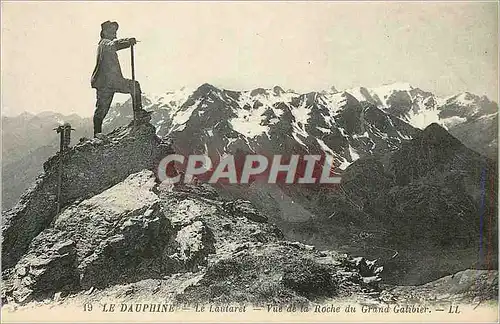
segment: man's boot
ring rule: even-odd
[[[95,118],[93,119],[94,133],[94,137],[98,137],[95,135],[102,133],[102,121],[97,118]]]
[[[134,110],[134,120],[136,125],[148,123],[151,119],[151,114],[152,112],[147,111],[141,108],[140,109]]]

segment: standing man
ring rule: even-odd
[[[136,38],[116,39],[119,26],[117,22],[106,21],[101,24],[101,38],[98,45],[97,60],[91,79],[91,86],[96,89],[97,93],[96,109],[93,117],[94,131],[94,136],[102,132],[102,123],[109,110],[115,92],[116,93],[126,93],[134,96],[134,105],[133,109],[135,121],[150,115],[149,113],[142,109],[141,94],[140,84],[136,81],[129,79],[123,77],[118,58],[117,51],[130,47],[136,44]]]

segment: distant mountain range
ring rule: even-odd
[[[443,98],[405,83],[398,83],[375,88],[354,88],[339,92],[333,87],[328,91],[300,94],[291,90],[285,91],[277,86],[271,89],[260,88],[249,91],[236,91],[220,89],[208,84],[203,85],[196,89],[183,89],[143,99],[149,109],[154,111],[153,122],[159,135],[189,133],[198,134],[203,128],[211,131],[198,135],[214,140],[225,138],[225,145],[244,146],[248,143],[272,141],[278,133],[286,137],[286,145],[309,147],[327,152],[334,152],[339,163],[344,166],[356,159],[346,153],[349,149],[346,140],[351,141],[351,149],[360,150],[360,156],[373,146],[376,152],[382,148],[376,144],[390,147],[402,139],[411,137],[411,129],[400,120],[417,129],[423,129],[432,123],[438,123],[470,148],[491,158],[496,158],[498,145],[497,138],[498,105],[484,96],[479,96],[466,92]],[[109,131],[127,122],[132,117],[130,100],[113,107],[105,121],[105,126]],[[338,139],[345,142],[339,147],[331,141],[337,132],[342,132]],[[387,139],[387,143],[381,144],[379,138]],[[378,125],[373,124],[378,117]],[[482,130],[474,133],[474,129]]]
[[[276,87],[270,89],[259,88],[249,91],[236,91],[220,89],[209,84],[205,84],[196,89],[183,89],[166,93],[160,96],[150,96],[142,98],[147,110],[153,110],[152,123],[160,136],[169,135],[173,140],[179,152],[207,153],[216,158],[227,152],[264,152],[268,154],[279,154],[289,152],[333,155],[339,170],[344,170],[361,157],[377,157],[398,149],[405,143],[419,135],[424,127],[437,122],[468,147],[488,157],[496,159],[498,143],[497,139],[498,105],[487,98],[474,95],[466,92],[443,98],[405,83],[398,83],[374,88],[355,88],[342,91],[332,90],[302,94]],[[50,111],[36,115],[24,113],[15,117],[2,117],[2,133],[3,141],[2,156],[3,176],[2,209],[11,208],[21,194],[42,170],[42,163],[58,150],[59,139],[53,128],[64,122],[70,122],[76,130],[73,135],[73,144],[81,137],[90,137],[92,133],[91,118],[82,118],[76,115],[64,116]],[[113,106],[104,122],[105,133],[129,123],[132,117],[131,100]]]

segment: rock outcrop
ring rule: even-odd
[[[221,198],[207,185],[164,186],[156,183],[154,173],[147,169],[129,176],[121,182],[93,197],[71,204],[32,240],[27,251],[14,266],[3,273],[5,285],[2,290],[3,300],[24,304],[29,301],[43,300],[56,295],[71,298],[87,291],[113,290],[116,285],[137,285],[145,280],[172,281],[175,277],[177,290],[169,297],[178,302],[211,301],[261,303],[269,300],[306,302],[317,299],[348,295],[355,292],[378,291],[375,279],[382,270],[371,263],[329,251],[317,251],[314,247],[295,242],[284,241],[281,232],[247,201],[242,200],[228,201]]]
[[[170,149],[167,143],[162,143],[161,139],[156,136],[154,126],[148,124],[135,127],[120,127],[108,135],[105,139],[84,140],[70,149],[62,158],[63,165],[61,199],[61,209],[77,201],[89,198],[124,180],[129,175],[144,169],[155,170],[160,159],[168,153]],[[36,236],[53,221],[57,210],[57,188],[59,172],[59,164],[61,156],[57,154],[49,159],[44,165],[44,173],[39,176],[33,186],[23,194],[16,206],[4,213],[2,224],[3,241],[2,246],[2,264],[4,269],[12,267],[26,251],[32,239]]]
[[[21,302],[34,298],[43,298],[58,291],[70,292],[93,287],[103,287],[118,283],[153,277],[165,270],[163,265],[168,265],[168,255],[164,261],[162,253],[156,253],[165,248],[172,233],[167,219],[162,216],[158,197],[152,190],[156,183],[152,171],[143,171],[127,177],[124,181],[93,197],[70,206],[55,218],[52,225],[40,233],[32,242],[28,251],[16,265],[10,275],[12,294],[15,300]]]

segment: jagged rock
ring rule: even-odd
[[[311,251],[315,249],[315,247],[311,245],[304,244],[299,242],[284,242],[284,244],[285,244],[292,247],[299,249],[307,250]]]
[[[256,230],[255,232],[251,233],[251,237],[258,241],[258,242],[262,242],[264,243],[268,241],[268,239],[267,234],[263,232],[260,230]]]
[[[6,279],[10,291],[2,296],[3,301],[12,296],[19,302],[42,298],[52,298],[59,293],[63,296],[70,292],[91,300],[112,296],[128,300],[152,297],[186,303],[219,302],[262,304],[271,301],[277,303],[307,303],[328,298],[341,298],[354,295],[379,294],[380,269],[376,262],[328,251],[318,251],[312,246],[296,242],[278,241],[282,238],[272,224],[252,222],[240,217],[236,218],[225,208],[221,198],[210,199],[173,191],[162,192],[155,183],[153,173],[148,170],[132,175],[122,182],[98,195],[67,208],[54,222],[53,227],[42,232],[30,245],[30,251],[10,272],[17,280]],[[40,277],[30,276],[26,261],[31,260]],[[62,257],[73,256],[74,262],[61,262]],[[229,221],[232,231],[222,229]],[[232,201],[228,205],[239,205],[241,201]],[[71,288],[62,284],[73,284]]]
[[[419,286],[403,286],[395,287],[389,291],[383,291],[384,299],[397,300],[403,302],[411,302],[416,300],[423,301],[438,301],[447,302],[451,301],[465,303],[473,303],[477,304],[483,301],[498,300],[498,270],[482,270],[468,269]]]
[[[178,231],[175,241],[179,246],[180,253],[180,259],[188,264],[188,267],[196,263],[202,265],[206,264],[207,260],[207,255],[216,252],[213,243],[213,235],[207,227],[200,221],[196,221]]]
[[[340,112],[340,120],[341,124],[345,127],[346,131],[350,133],[363,133],[361,130],[363,119],[360,117],[363,112],[364,108],[351,94],[345,93],[347,104],[345,109]]]
[[[307,249],[299,249],[284,242],[279,242],[253,244],[249,243],[236,245],[231,254],[209,263],[201,278],[196,284],[185,289],[183,293],[176,296],[175,300],[186,303],[201,302],[219,303],[232,302],[248,303],[256,305],[267,304],[270,300],[274,303],[306,303],[327,298],[347,296],[365,289],[362,278],[356,269],[351,270],[340,262],[322,263],[319,251]],[[341,256],[337,254],[337,262]],[[327,253],[333,257],[334,253]]]
[[[165,247],[172,232],[168,221],[161,213],[158,196],[152,191],[156,184],[154,175],[150,170],[131,175],[122,182],[102,193],[69,208],[62,213],[55,221],[54,227],[71,233],[76,241],[78,253],[78,271],[80,275],[80,285],[85,289],[92,287],[102,287],[118,282],[129,281],[152,276],[156,276],[168,270],[161,263],[168,263],[159,252]]]
[[[30,252],[23,257],[16,265],[8,280],[12,284],[5,289],[11,293],[15,301],[20,302],[27,302],[33,299],[41,299],[53,295],[54,291],[62,290],[66,292],[75,291],[79,288],[78,274],[75,267],[76,263],[76,249],[75,242],[68,238],[67,233],[55,230],[48,230],[43,232],[35,238],[30,246]]]
[[[274,86],[273,89],[274,94],[280,96],[278,95],[282,95],[284,92],[285,94],[285,92],[282,87],[278,86]]]
[[[376,276],[372,276],[370,277],[363,277],[363,282],[368,285],[371,285],[380,281],[381,279],[380,277]]]
[[[265,243],[276,242],[283,237],[273,224],[251,222],[238,218],[220,206],[224,205],[220,197],[205,198],[201,196],[168,190],[164,192],[159,188],[153,172],[145,170],[130,175],[126,179],[101,193],[68,206],[48,227],[32,240],[28,251],[13,268],[4,271],[5,286],[2,290],[2,299],[10,298],[19,303],[53,297],[57,293],[64,295],[81,291],[90,291],[96,288],[100,290],[116,284],[124,284],[145,279],[160,279],[175,273],[190,271],[202,271],[212,255],[231,255],[244,241],[247,249],[255,249]],[[231,220],[232,232],[221,228]],[[229,204],[239,206],[241,200]],[[256,239],[261,242],[248,243]]]
[[[173,226],[180,228],[191,224],[204,215],[208,215],[215,212],[216,208],[213,206],[201,206],[196,200],[190,199],[186,199],[179,202],[174,210],[169,211],[169,215],[168,216]]]
[[[369,267],[365,258],[361,257],[358,257],[353,259],[355,267],[359,270],[360,275],[363,277],[368,277],[372,275],[373,273],[373,267],[371,268]]]
[[[92,254],[82,260],[78,267],[82,289],[107,286],[114,283],[134,281],[144,278],[155,278],[169,272],[168,267],[169,259],[162,256],[159,252],[165,248],[170,232],[168,224],[159,210],[158,205],[153,205],[141,215],[130,218],[120,228],[121,233],[113,235],[100,243]],[[106,273],[101,272],[103,268],[108,269]]]
[[[360,277],[367,278],[379,277],[383,270],[383,266],[379,266],[376,260],[368,260],[363,257],[357,257],[353,258],[346,255],[340,259],[340,263],[344,266],[351,271],[354,271],[360,275]],[[379,281],[372,279],[367,279],[368,282]]]
[[[257,210],[251,203],[251,202],[240,199],[236,199],[238,200],[225,203],[224,208],[225,208],[236,217],[245,217],[253,221],[262,223],[266,223],[268,220],[268,218]]]
[[[122,182],[98,195],[71,206],[64,211],[55,219],[53,228],[45,230],[35,238],[30,246],[30,252],[22,258],[15,268],[13,295],[16,301],[23,302],[31,298],[42,298],[60,291],[70,291],[76,288],[104,287],[114,283],[140,279],[155,276],[165,270],[162,264],[167,262],[158,251],[165,247],[171,233],[168,221],[161,213],[157,196],[152,190],[155,185],[155,176],[150,170],[131,175]]]
[[[156,170],[158,161],[170,151],[155,134],[155,128],[149,124],[136,127],[122,127],[107,135],[106,141],[95,139],[78,144],[71,148],[63,157],[63,166],[61,204],[63,208],[80,199],[89,198],[122,181],[129,175],[144,169]],[[55,155],[44,164],[44,172],[30,189],[24,193],[19,202],[15,207],[5,213],[2,224],[2,253],[3,269],[12,267],[27,249],[32,239],[51,223],[56,213],[59,155]]]
[[[219,196],[217,192],[214,188],[207,184],[202,183],[196,184],[187,184],[179,183],[175,185],[175,188],[177,193],[183,193],[186,195],[188,195],[210,199],[214,199]]]
[[[363,281],[363,279],[359,272],[353,271],[338,271],[337,274],[341,277],[342,277],[344,281],[347,281],[355,283],[359,283]]]

